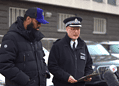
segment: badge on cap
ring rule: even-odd
[[[76,22],[79,20],[76,18],[75,21]]]
[[[66,18],[63,22],[64,22],[67,28],[67,26],[74,27],[82,27],[81,23],[82,19],[83,18],[77,17],[68,17],[70,18]]]
[[[77,22],[80,23],[80,21],[78,21],[77,17],[75,20],[76,24]]]

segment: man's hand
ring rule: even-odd
[[[69,76],[68,82],[71,83],[76,83],[78,81],[76,80],[75,80],[73,76]]]
[[[86,82],[90,82],[92,79],[92,77],[90,77],[86,79],[83,80]]]

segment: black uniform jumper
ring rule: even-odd
[[[63,39],[56,41],[53,45],[49,56],[48,67],[50,72],[54,75],[53,80],[54,86],[84,86],[85,84],[85,82],[75,83],[74,84],[68,83],[68,79],[71,74],[76,80],[84,76],[85,75],[91,74],[93,72],[92,67],[92,60],[87,49],[87,47],[84,41],[79,38],[76,40],[78,40],[78,44],[76,48],[73,50],[70,45],[70,43],[71,39],[69,38],[67,34],[66,35]]]

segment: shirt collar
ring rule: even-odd
[[[77,39],[74,41],[72,40],[70,41],[70,45],[73,50],[73,43],[75,42],[75,48],[76,48],[78,44],[78,40]]]

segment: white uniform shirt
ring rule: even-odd
[[[75,49],[77,47],[78,43],[78,41],[77,40],[73,41],[72,39],[70,42],[71,49],[72,48],[73,50],[73,43],[75,42]]]

